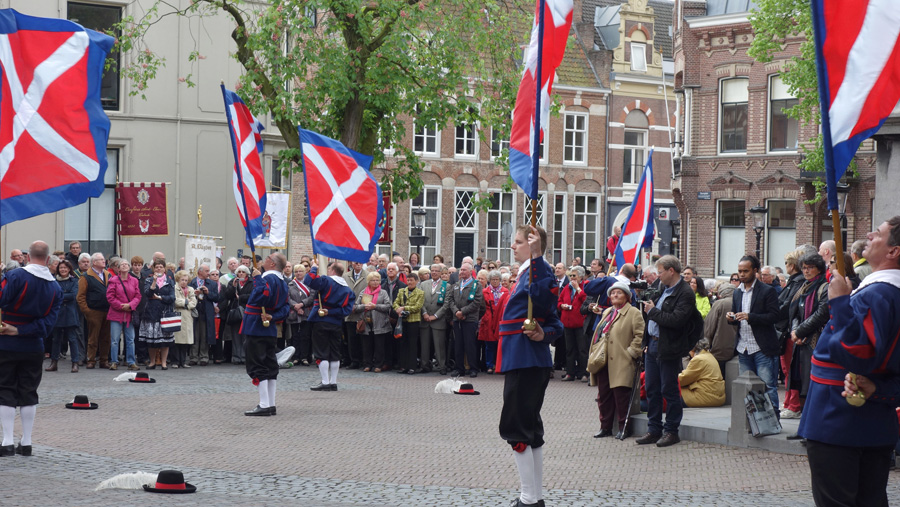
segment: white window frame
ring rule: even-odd
[[[107,146],[107,153],[108,167],[104,176],[104,189],[102,194],[95,198],[91,198],[81,204],[61,210],[64,214],[65,225],[63,229],[64,243],[68,244],[73,241],[82,242],[84,252],[102,252],[108,257],[115,253],[118,236],[118,229],[116,225],[116,218],[115,189],[118,175],[120,180],[124,179],[121,162],[127,160],[124,156],[125,146]],[[111,229],[112,235],[111,239],[94,239],[93,229],[106,229],[107,223]],[[87,227],[87,238],[78,237],[74,231],[76,227]],[[109,242],[109,250],[103,249],[91,244],[98,242]]]
[[[567,209],[568,193],[555,193],[553,196],[553,212],[552,251],[551,255],[554,265],[559,262],[565,262],[566,243],[567,235]],[[562,202],[561,210],[556,207],[558,197],[562,197],[561,204]],[[558,228],[557,218],[561,218],[561,226]]]
[[[413,119],[413,143],[412,147],[415,154],[424,157],[440,157],[441,145],[441,130],[436,122],[431,128],[425,126],[422,127],[422,133],[417,132],[419,128],[416,124],[415,117]],[[415,150],[416,144],[416,137],[423,137],[423,148],[427,148],[427,140],[431,137],[433,137],[435,142],[435,150],[433,151],[422,150],[422,151]],[[420,106],[416,105],[416,111],[417,113]],[[433,131],[431,136],[429,134],[429,130]]]
[[[589,117],[588,113],[580,112],[571,112],[567,111],[564,115],[564,151],[563,164],[573,166],[586,166],[588,162]],[[571,148],[573,157],[578,146],[574,141],[580,134],[581,140],[581,146],[582,160],[573,159],[566,159],[566,153]],[[568,125],[569,116],[575,119],[576,128],[570,129]],[[577,124],[578,118],[584,119],[583,129],[578,129]],[[573,141],[571,145],[569,139],[571,133]]]
[[[646,44],[633,42],[630,44],[631,50],[631,71],[645,72],[647,71]],[[636,53],[641,55],[640,61],[635,60]]]
[[[538,196],[538,203],[536,221],[537,225],[546,229],[547,193],[539,191]],[[525,196],[524,192],[518,191],[516,195],[521,194],[524,203],[523,210],[523,223],[530,224],[531,217],[530,213],[531,199]]]
[[[746,251],[746,223],[747,201],[740,199],[718,199],[715,204],[715,213],[716,219],[715,223],[716,237],[716,249],[715,256],[716,276],[727,276],[737,271],[737,261],[729,268],[723,270],[722,261],[721,257],[723,248],[723,243],[721,239],[723,229],[731,229],[735,230],[740,229],[743,248],[741,250]],[[721,226],[721,222],[722,208],[721,204],[726,202],[740,202],[744,204],[744,225],[740,227],[734,226]]]
[[[583,262],[586,259],[600,258],[601,254],[600,247],[600,234],[599,229],[601,213],[600,208],[601,203],[599,194],[595,193],[575,193],[573,203],[573,243],[572,258],[577,257],[581,257]],[[586,222],[588,218],[593,217],[595,222],[593,231],[584,230],[579,231],[577,224],[579,216],[584,218]],[[592,232],[594,237],[593,254],[588,256],[588,235]],[[579,198],[585,198],[585,211],[578,213],[577,206]],[[589,207],[587,205],[591,199],[596,199],[596,212],[592,213],[588,212]],[[580,250],[575,250],[578,236],[583,236],[583,248]]]
[[[498,134],[498,129],[491,127],[491,135],[490,160],[493,161],[500,157],[499,156],[503,154],[504,150],[507,152],[507,158],[508,156],[509,146],[510,142],[508,137],[504,138],[499,138],[495,140],[495,134]],[[500,154],[494,156],[494,144],[499,144]]]
[[[510,245],[515,234],[516,224],[515,220],[516,212],[516,204],[517,192],[503,192],[498,189],[493,189],[488,191],[499,196],[500,209],[491,208],[487,210],[486,215],[487,224],[484,247],[484,256],[489,259],[510,263],[514,261],[511,253]],[[511,228],[509,242],[504,242],[502,231],[504,217],[507,217]],[[491,228],[491,218],[496,215],[499,215],[497,222],[500,228]],[[503,203],[506,196],[510,196],[510,205],[507,209],[503,207]],[[488,243],[494,236],[497,240],[497,246],[491,248]]]
[[[478,122],[470,124],[454,122],[454,140],[453,147],[455,159],[466,160],[477,160],[479,155],[480,141],[478,134],[479,125]],[[464,153],[457,152],[457,144],[462,140],[464,146],[470,142],[472,146],[472,151],[470,154],[467,149]],[[460,128],[464,134],[471,133],[471,138],[467,136],[459,137]],[[472,106],[473,110],[477,111],[477,106]]]
[[[799,142],[800,130],[799,121],[793,118],[788,118],[788,122],[794,122],[797,131],[795,141],[795,146],[793,149],[789,148],[779,149],[773,149],[771,145],[773,125],[772,121],[774,109],[773,101],[791,100],[791,99],[780,98],[778,99],[773,98],[773,93],[775,90],[774,82],[782,77],[777,74],[769,77],[768,98],[768,105],[766,145],[767,152],[773,153],[786,154],[797,153]],[[793,100],[798,100],[795,96]]]
[[[625,144],[623,136],[623,187],[630,188],[636,188],[640,181],[640,177],[643,170],[644,165],[646,165],[648,154],[648,147],[649,129],[629,128],[624,128],[625,133],[633,132],[642,134],[643,145],[633,145]],[[643,162],[639,168],[635,168],[632,162],[631,175],[632,182],[625,181],[624,172],[626,168],[624,166],[624,157],[626,151],[641,152]],[[632,153],[632,161],[634,158],[634,153]]]
[[[775,245],[779,242],[770,239],[772,231],[793,231],[793,239],[790,243],[796,247],[797,222],[796,205],[796,201],[787,199],[767,199],[765,207],[771,211],[766,215],[765,242],[764,248],[761,253],[764,258],[760,260],[764,265],[779,266],[784,268],[784,252],[782,255],[775,257],[770,256],[770,247]],[[788,227],[771,227],[771,221],[776,218],[772,212],[771,203],[787,203],[795,208],[794,226],[792,228]]]
[[[429,238],[429,243],[420,247],[422,257],[419,264],[423,264],[422,259],[432,259],[434,255],[440,253],[441,227],[441,209],[442,187],[439,185],[426,185],[420,194],[416,199],[411,199],[409,209],[409,223],[412,230],[413,218],[413,210],[418,207],[415,200],[421,198],[422,208],[427,212],[434,212],[435,216],[435,223],[434,227],[429,227],[427,214],[423,234]],[[437,196],[437,202],[436,206],[428,206],[427,192],[436,190]],[[409,254],[417,251],[416,247],[410,245],[409,250]]]
[[[128,92],[126,89],[126,82],[122,71],[125,65],[125,55],[120,51],[115,59],[117,67],[116,72],[118,75],[118,84],[116,102],[116,108],[110,108],[102,107],[103,111],[109,113],[122,113],[125,109],[124,105],[126,96]],[[77,4],[82,6],[109,9],[119,9],[119,23],[126,17],[126,6],[118,3],[99,3],[95,0],[66,0],[65,20],[70,18],[68,13],[70,4]],[[80,26],[85,22],[79,21]],[[104,70],[103,75],[108,71]]]
[[[475,211],[470,210],[473,215],[471,226],[457,226],[457,214],[459,209],[457,195],[460,192],[471,192],[472,194],[470,201],[478,198],[479,189],[473,188],[467,188],[459,187],[454,189],[454,205],[453,226],[454,232],[478,232],[478,225],[479,213]]]
[[[749,122],[749,79],[745,77],[735,77],[720,80],[719,86],[718,105],[718,114],[717,143],[717,153],[722,154],[746,154],[750,127]],[[744,147],[742,150],[724,150],[722,145],[724,136],[724,108],[726,104],[742,104],[746,104],[747,112],[747,130],[745,134]],[[724,102],[725,83],[734,80],[741,80],[747,83],[747,100],[744,102]]]

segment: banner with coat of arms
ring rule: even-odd
[[[215,238],[208,236],[192,235],[186,234],[185,251],[185,269],[189,271],[195,276],[200,265],[206,264],[211,268],[215,268],[216,264],[217,247]]]
[[[168,236],[167,190],[165,183],[147,183],[125,182],[116,184],[116,218],[120,236]]]
[[[266,193],[267,197],[266,209],[262,218],[263,234],[254,238],[253,240],[255,247],[274,248],[286,248],[289,227],[291,192],[272,192],[270,191]]]

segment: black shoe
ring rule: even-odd
[[[338,391],[338,387],[337,384],[329,384],[330,387],[329,388],[330,391]]]
[[[529,504],[522,503],[520,498],[517,498],[509,504],[509,507],[546,507],[543,499],[538,501],[537,503]]]
[[[277,415],[276,407],[273,406],[268,408],[270,411],[270,415],[274,416]]]
[[[442,368],[439,370],[439,374],[443,376],[443,375],[447,375],[447,370],[446,368]]]
[[[32,446],[30,445],[23,446],[20,442],[15,450],[15,453],[24,456],[32,456]]]
[[[471,378],[475,378],[478,376],[478,372],[474,370],[473,370],[469,373],[469,377]]]
[[[254,409],[244,412],[244,416],[267,416],[274,415],[275,412],[273,407],[265,408],[261,408],[258,404]]]
[[[656,443],[657,447],[666,447],[671,446],[680,442],[680,439],[678,435],[673,433],[665,433],[660,440]]]
[[[601,429],[599,432],[593,435],[593,438],[602,438],[612,436],[612,430],[610,429]]]
[[[625,430],[620,430],[616,436],[615,438],[619,440],[623,440],[632,436],[632,432],[631,428],[627,427],[626,426]]]
[[[14,445],[10,444],[11,445],[4,446],[0,446],[0,457],[9,456],[14,456],[15,454],[15,449]]]
[[[462,376],[462,372],[461,372],[458,370],[452,370],[449,374],[449,376],[453,377],[457,377]]]
[[[803,438],[797,433],[794,433],[785,437],[788,440],[799,440]]]
[[[661,435],[657,434],[649,433],[648,433],[641,437],[636,440],[636,444],[641,445],[656,443],[661,439]]]
[[[336,390],[336,385],[334,390],[331,388],[331,384],[327,384],[321,383],[317,385],[310,387],[311,392],[312,391],[329,391]]]
[[[359,363],[352,363],[345,369],[352,370],[359,369],[360,367]]]

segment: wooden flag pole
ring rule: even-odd
[[[326,255],[320,254],[316,254],[317,264],[318,265],[317,274],[319,276],[327,276],[327,271],[328,259]],[[318,292],[319,306],[318,314],[321,318],[327,315],[327,311],[324,307],[321,297],[321,292]],[[322,274],[321,270],[326,269],[326,273]]]
[[[255,252],[251,251],[252,262],[254,270],[259,270],[258,266]],[[263,327],[269,328],[271,322],[261,318]],[[267,316],[264,305],[260,306],[261,312],[261,317]]]
[[[834,235],[835,249],[835,259],[838,272],[841,277],[845,277],[846,269],[843,253],[844,249],[839,211],[836,209],[831,210]],[[857,407],[862,406],[866,401],[865,395],[857,389],[855,393],[845,398],[848,404]],[[851,383],[856,385],[856,373],[849,373]]]
[[[527,317],[523,324],[523,330],[534,330],[537,324],[533,318],[533,302],[529,293],[527,313]],[[530,223],[532,228],[536,228],[536,212],[537,200],[532,198],[531,203],[531,210]],[[534,271],[533,266],[529,266],[529,292],[533,281],[533,275]],[[531,258],[529,262],[534,261]]]

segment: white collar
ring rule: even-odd
[[[875,271],[865,277],[859,286],[851,293],[854,294],[866,286],[878,282],[882,282],[887,283],[900,289],[900,269],[886,269]]]
[[[262,273],[262,277],[273,275],[277,275],[276,274],[283,279],[283,277],[281,273],[277,271],[273,270],[269,270],[271,271],[264,271],[266,272]]]
[[[328,277],[330,278],[340,285],[345,286],[343,287],[348,287],[347,281],[342,277],[334,275]]]
[[[22,268],[23,269],[31,274],[36,277],[49,281],[56,281],[54,277],[51,274],[48,267],[46,266],[35,264],[29,264]]]

